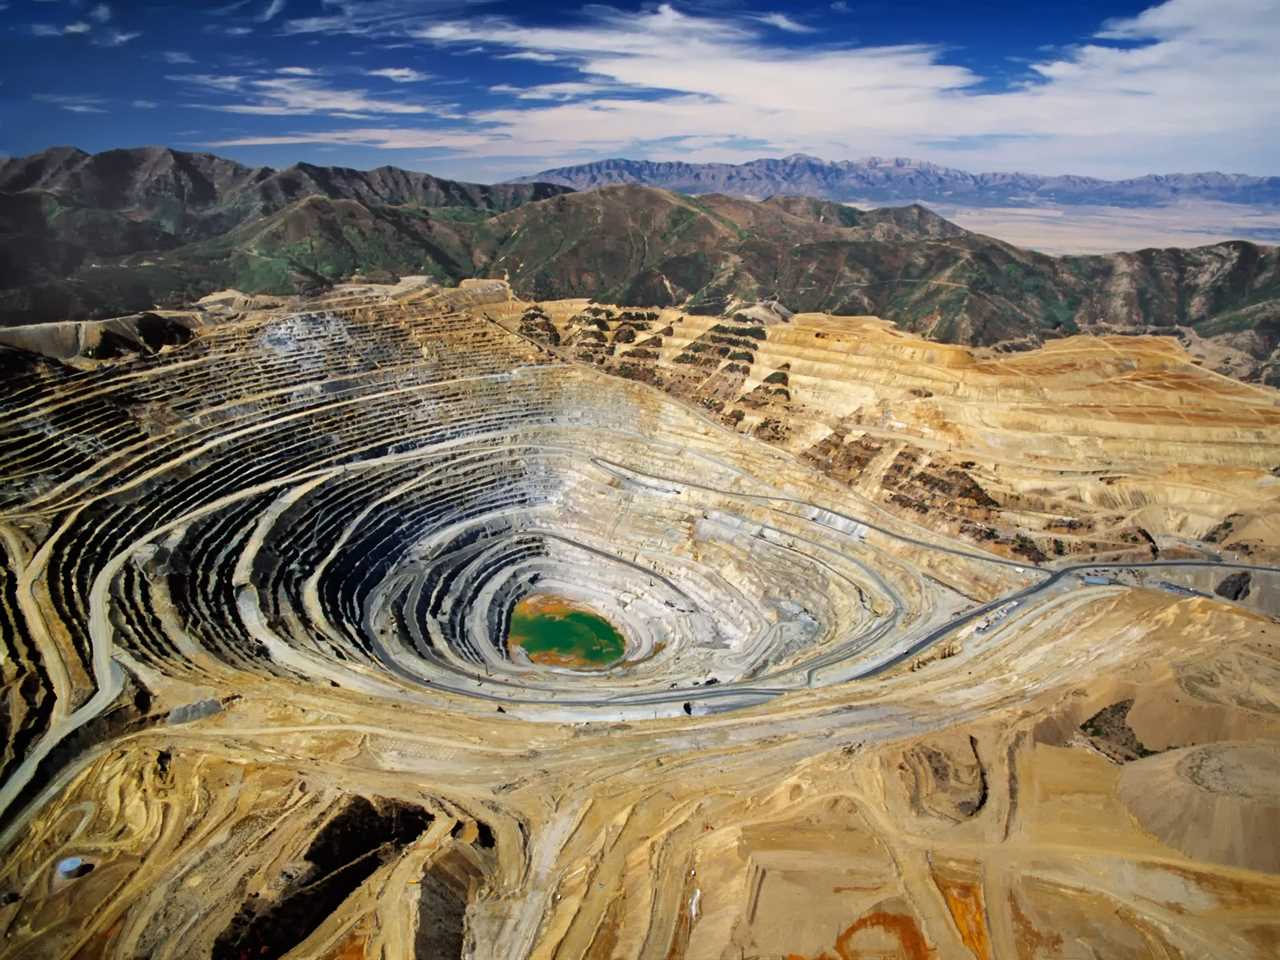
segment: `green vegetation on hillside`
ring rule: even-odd
[[[216,158],[191,155],[165,176],[204,177],[184,193],[169,182],[100,183],[112,166],[60,154],[43,166],[40,156],[0,164],[0,323],[103,316],[183,301],[230,285],[250,293],[288,294],[359,275],[383,277],[422,273],[447,284],[471,276],[508,276],[519,294],[534,299],[581,297],[715,314],[743,301],[777,300],[793,311],[876,314],[930,338],[981,345],[1069,335],[1094,326],[1139,331],[1189,325],[1207,337],[1226,337],[1263,362],[1280,342],[1280,261],[1276,250],[1236,241],[1195,249],[1054,258],[965,231],[919,206],[863,211],[811,198],[779,197],[757,203],[714,194],[693,198],[631,184],[575,194],[544,185],[481,187],[385,168],[367,173],[303,165],[268,176]],[[139,160],[165,171],[165,152],[140,151]],[[196,194],[207,198],[198,206],[181,199]]]

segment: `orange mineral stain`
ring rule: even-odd
[[[364,960],[365,954],[365,938],[353,933],[339,945],[336,952],[332,955],[331,960]]]
[[[985,916],[985,905],[981,887],[977,882],[949,881],[935,875],[935,881],[942,893],[962,941],[977,960],[991,960],[991,946]]]
[[[833,953],[825,952],[813,958],[790,952],[785,960],[879,960],[891,958],[906,960],[928,960],[934,955],[912,916],[876,910],[861,918],[841,933],[837,939]],[[855,943],[859,933],[875,929],[885,931],[898,941],[898,950],[887,954],[883,950],[860,948]]]

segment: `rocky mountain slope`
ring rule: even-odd
[[[305,265],[264,262],[255,253],[260,235],[276,238],[266,246],[289,248],[316,219],[336,232],[319,240],[320,246],[344,246],[339,235],[345,229],[355,234],[350,244],[377,269],[383,243],[394,249],[423,245],[420,223],[408,223],[395,211],[431,209],[442,219],[483,217],[564,192],[566,188],[542,184],[492,186],[457,182],[387,166],[369,171],[298,164],[280,171],[267,167],[251,168],[216,156],[149,147],[92,154],[59,146],[33,156],[0,161],[0,312],[9,323],[20,317],[60,319],[116,311],[169,296],[211,289],[209,283],[243,282],[255,289],[291,288],[291,279],[314,283]],[[323,267],[351,271],[355,258],[339,251],[334,262],[312,259]],[[353,204],[321,217],[314,208],[313,197],[336,205]],[[379,212],[358,216],[354,207]]]
[[[729,311],[744,303],[775,299],[791,310],[882,316],[907,329],[950,343],[1026,346],[1078,331],[1178,333],[1186,342],[1210,337],[1218,353],[1213,364],[1244,378],[1277,379],[1274,353],[1280,341],[1280,252],[1241,241],[1188,250],[1150,250],[1118,255],[1054,258],[963,230],[919,206],[860,212],[828,202],[781,197],[760,203],[715,195],[693,198],[636,186],[622,186],[569,195],[519,208],[483,224],[494,259],[482,265],[489,275],[508,275],[516,289],[538,298],[575,296],[659,306],[678,305],[703,315]]]
[[[301,163],[280,171],[267,167],[252,168],[208,154],[185,153],[158,146],[117,150],[91,155],[73,148],[57,147],[36,155],[0,161],[0,193],[44,193],[67,205],[122,213],[154,222],[177,239],[186,240],[213,235],[312,195],[377,204],[447,207],[503,211],[533,200],[564,193],[566,189],[540,184],[494,186],[453,181],[387,166],[368,171]]]
[[[1218,370],[1247,379],[1280,380],[1280,257],[1275,249],[1242,242],[1114,255],[1053,258],[963,230],[918,205],[863,212],[829,201],[785,196],[757,202],[716,194],[692,197],[632,184],[574,193],[553,185],[478,186],[387,168],[367,172],[300,165],[284,171],[252,170],[219,158],[147,149],[97,155],[58,150],[0,165],[0,321],[9,324],[112,315],[183,302],[224,287],[277,295],[317,289],[343,278],[425,274],[445,282],[478,276],[507,277],[522,295],[540,299],[583,297],[714,314],[774,300],[787,310],[884,316],[899,326],[946,342],[1019,348],[1078,331],[1175,333]]]
[[[1044,176],[1020,173],[972,173],[913,159],[872,157],[855,161],[827,161],[800,153],[782,158],[765,158],[741,164],[661,162],[614,159],[550,169],[513,182],[550,182],[580,190],[625,183],[652,186],[693,194],[718,193],[760,198],[784,193],[847,201],[972,203],[993,206],[1046,202],[1061,204],[1098,204],[1143,207],[1190,199],[1265,205],[1280,205],[1280,177],[1261,177],[1213,172],[1146,176],[1116,181],[1079,176]]]

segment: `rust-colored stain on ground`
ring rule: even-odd
[[[985,905],[981,885],[975,882],[944,879],[935,874],[934,879],[943,895],[947,906],[962,940],[977,960],[990,960],[992,955],[989,935],[986,922]]]
[[[887,960],[891,957],[906,960],[927,960],[934,955],[914,919],[908,915],[876,911],[861,918],[841,933],[836,942],[834,953],[824,952],[812,960]],[[883,930],[898,938],[899,949],[890,955],[880,950],[872,950],[856,947],[854,940],[860,932],[873,929]],[[802,955],[793,953],[787,955],[787,960],[809,960]]]
[[[1008,898],[1019,957],[1028,958],[1050,954],[1056,954],[1061,951],[1063,940],[1060,934],[1041,932],[1023,911],[1017,897],[1011,892]]]
[[[612,899],[598,927],[587,951],[583,956],[583,960],[608,960],[618,955],[617,951],[620,935],[623,925],[623,909],[624,901],[622,895]]]
[[[522,609],[531,614],[539,614],[548,616],[561,617],[573,612],[580,611],[581,607],[561,597],[542,594],[544,595],[535,595],[522,599],[518,605]]]
[[[340,944],[335,953],[331,956],[330,960],[365,960],[365,938],[357,934],[352,934]]]

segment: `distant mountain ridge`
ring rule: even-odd
[[[248,167],[213,156],[150,147],[91,155],[65,147],[37,155],[0,163],[0,325],[109,317],[187,303],[221,288],[279,295],[313,292],[355,276],[378,280],[423,273],[447,285],[469,277],[507,278],[520,296],[532,299],[586,298],[641,307],[671,306],[689,313],[728,314],[768,300],[792,311],[879,315],[901,327],[944,342],[1021,350],[1069,333],[1163,333],[1183,340],[1222,373],[1280,385],[1280,249],[1236,240],[1197,248],[1054,258],[966,230],[917,204],[865,211],[835,201],[778,195],[760,203],[719,193],[694,196],[628,183],[581,191],[554,184],[477,185],[387,167],[366,171],[301,164],[282,170]]]
[[[652,186],[690,194],[718,193],[757,198],[779,195],[800,195],[840,201],[969,203],[985,206],[1025,205],[1038,203],[1081,204],[1146,207],[1190,199],[1272,206],[1280,204],[1280,177],[1259,177],[1240,174],[1206,173],[1156,175],[1113,181],[1081,176],[1044,176],[1022,173],[972,173],[913,159],[872,157],[855,161],[827,161],[802,153],[780,158],[764,158],[740,164],[667,162],[619,159],[555,168],[511,181],[515,183],[546,182],[582,190],[623,183]]]
[[[469,208],[499,212],[532,200],[563,193],[567,188],[537,183],[488,185],[458,182],[387,166],[368,171],[299,163],[282,170],[266,167],[251,167],[210,154],[182,152],[163,147],[143,147],[90,154],[72,147],[55,147],[32,156],[0,160],[0,193],[44,193],[55,199],[64,198],[76,206],[148,217],[178,242],[215,235],[311,195],[378,204]]]
[[[161,300],[178,301],[236,281],[260,289],[288,289],[321,283],[342,271],[404,269],[407,250],[433,250],[428,260],[450,277],[471,266],[451,220],[482,219],[532,201],[567,193],[569,188],[547,184],[489,185],[458,182],[387,166],[368,171],[300,163],[282,170],[248,166],[213,155],[150,146],[89,154],[73,147],[54,147],[37,154],[0,160],[0,323],[56,317],[102,316]],[[318,197],[343,215],[320,218],[313,202]],[[257,247],[268,242],[287,254],[277,257],[261,256]],[[311,269],[302,263],[302,250],[310,251]]]

